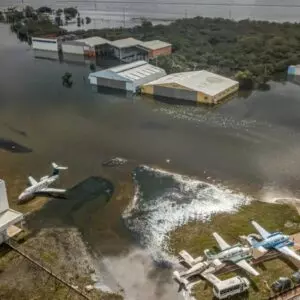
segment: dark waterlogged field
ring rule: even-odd
[[[70,189],[71,196],[67,200],[61,199],[49,202],[41,210],[34,213],[28,224],[37,230],[45,227],[58,226],[79,228],[90,248],[98,257],[102,270],[111,275],[104,283],[110,286],[116,281],[122,286],[130,299],[175,299],[179,296],[171,278],[171,269],[162,269],[157,265],[170,266],[175,258],[169,254],[165,241],[168,232],[190,220],[208,220],[212,213],[236,211],[240,207],[253,199],[286,196],[299,196],[299,116],[300,106],[298,85],[291,83],[271,83],[270,92],[256,91],[246,97],[238,97],[215,108],[196,106],[173,105],[139,97],[127,97],[117,94],[97,93],[83,78],[88,76],[89,70],[88,65],[35,58],[30,48],[16,40],[5,25],[1,25],[0,55],[2,70],[0,74],[0,140],[0,177],[6,180],[12,207],[25,211],[30,209],[29,205],[17,206],[16,197],[26,186],[28,174],[38,178],[50,171],[50,162],[54,161],[68,165],[69,170],[63,174],[59,184]],[[129,158],[128,164],[117,168],[103,167],[102,162],[113,156]],[[74,82],[72,88],[64,88],[61,83],[61,76],[67,71],[72,73]]]

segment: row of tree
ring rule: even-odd
[[[279,72],[284,72],[290,64],[298,64],[300,60],[300,23],[279,23],[263,21],[255,21],[247,20],[237,21],[219,18],[211,18],[197,17],[190,19],[180,19],[168,25],[159,25],[153,26],[151,22],[144,20],[141,25],[131,28],[122,28],[81,31],[74,32],[81,36],[86,37],[97,35],[112,40],[129,37],[133,37],[144,41],[158,39],[169,42],[173,45],[173,54],[167,57],[162,57],[157,60],[158,65],[164,68],[169,72],[175,72],[204,69],[210,70],[228,76],[235,77],[245,88],[251,88],[257,85],[263,85]],[[15,31],[21,32],[25,31],[31,34],[46,34],[51,33],[60,34],[64,32],[58,27],[61,23],[58,18],[57,24],[53,24],[48,20],[40,17],[40,14],[49,13],[50,9],[44,6],[35,11],[28,6],[25,10],[26,20],[19,12],[11,11],[6,15],[8,22],[12,23]],[[83,20],[74,8],[56,11],[57,18],[63,14],[77,17],[77,26],[81,25]],[[92,21],[87,17],[86,23]],[[34,17],[37,12],[38,18]]]
[[[288,65],[300,63],[300,23],[279,23],[263,21],[255,21],[247,20],[237,21],[219,18],[211,18],[195,17],[197,18],[177,20],[168,25],[158,25],[154,26],[148,21],[144,20],[142,25],[131,28],[105,29],[79,33],[85,36],[97,35],[112,40],[131,36],[141,40],[148,40],[159,39],[173,44],[173,55],[166,57],[158,58],[158,65],[162,66],[169,72],[175,72],[204,69],[210,70],[228,76],[235,77],[244,87],[249,88],[258,85],[263,85],[280,72],[286,72]]]

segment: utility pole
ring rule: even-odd
[[[97,29],[96,28],[96,20],[95,16],[96,16],[97,5],[96,0],[94,2],[94,7],[95,13],[93,23],[94,23],[93,30]]]
[[[123,25],[124,29],[126,25],[126,19],[125,12],[125,8],[123,8]]]
[[[187,19],[187,9],[185,9],[185,19]]]
[[[229,19],[232,19],[232,14],[231,5],[229,8]]]

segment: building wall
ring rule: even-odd
[[[149,51],[149,58],[154,58],[158,56],[165,55],[170,55],[172,52],[172,46],[167,46],[169,47],[166,47],[154,50]]]
[[[129,91],[135,93],[136,92],[136,88],[133,83],[134,82],[126,82],[126,91]]]
[[[233,86],[223,91],[217,95],[213,97],[212,98],[212,103],[216,104],[217,103],[219,102],[231,94],[237,92],[239,88],[239,84],[238,83]]]
[[[93,76],[89,76],[90,83],[93,85],[97,85],[97,77]]]
[[[182,100],[192,101],[196,102],[197,100],[197,92],[178,88],[172,88],[164,86],[153,86],[153,95],[164,97],[177,99]],[[151,91],[149,88],[148,89]]]
[[[7,196],[6,186],[4,181],[0,179],[0,213],[1,213],[9,209],[8,201]]]
[[[213,97],[203,93],[199,92],[197,92],[197,102],[200,103],[213,103]]]
[[[143,94],[153,95],[154,93],[154,89],[152,85],[145,85],[147,86],[142,86],[141,91]]]
[[[83,55],[84,53],[83,47],[82,45],[66,43],[63,43],[62,45],[62,49],[63,53],[76,54]]]
[[[111,88],[115,89],[126,90],[126,81],[111,79],[99,77],[97,79],[97,85],[100,86]]]
[[[141,49],[137,47],[129,47],[120,49],[113,47],[112,50],[112,55],[119,59],[123,62],[127,62],[128,63],[139,60],[146,60],[148,59],[148,55],[147,51]]]
[[[35,38],[33,36],[32,41],[32,48],[38,50],[59,51],[59,43],[57,39],[53,39]]]

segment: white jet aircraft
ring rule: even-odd
[[[40,193],[51,194],[56,194],[54,195],[61,194],[65,194],[67,190],[63,189],[49,188],[49,186],[55,182],[59,177],[59,171],[69,169],[66,167],[60,166],[55,163],[52,163],[53,171],[51,175],[45,176],[40,179],[40,181],[35,180],[33,177],[29,176],[28,178],[30,185],[30,186],[23,191],[19,196],[18,200],[21,202],[34,198],[36,194]]]
[[[207,257],[208,260],[214,260],[214,261],[218,260],[221,262],[231,262],[237,265],[249,273],[255,276],[258,276],[259,274],[247,261],[251,259],[252,257],[251,253],[251,249],[249,247],[245,247],[240,244],[239,243],[232,246],[229,245],[219,234],[215,232],[213,235],[217,242],[221,250],[221,252],[216,254],[212,254],[209,250],[205,250],[204,252]]]

